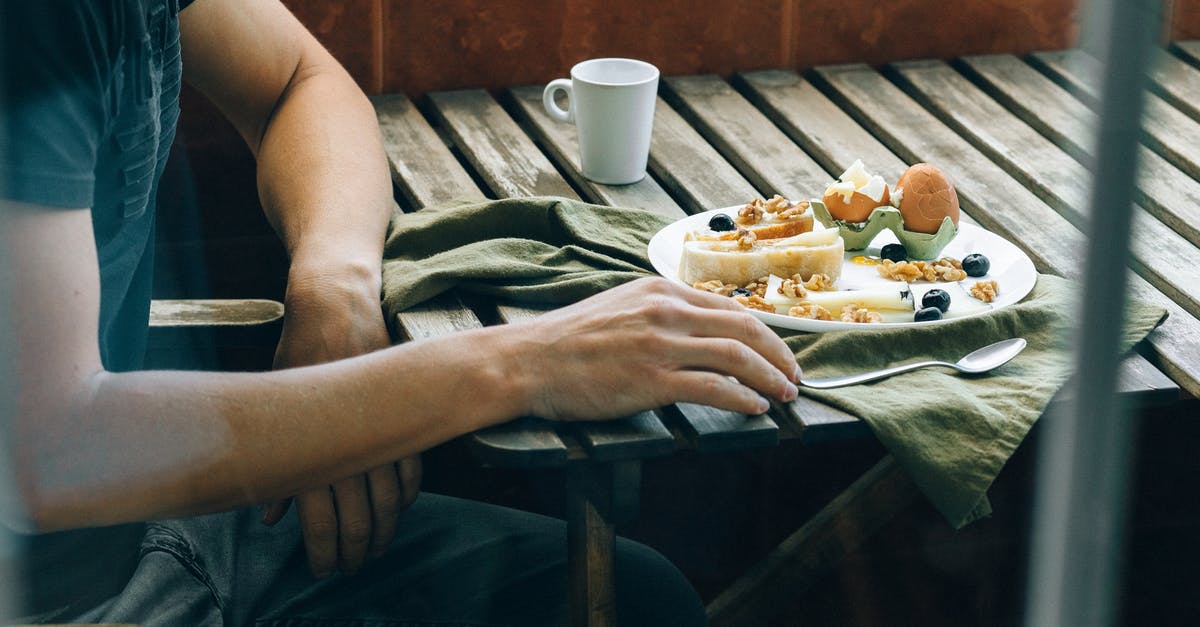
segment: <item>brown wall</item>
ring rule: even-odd
[[[1077,34],[1076,0],[894,0],[890,2],[831,0],[747,0],[698,2],[687,0],[443,0],[435,2],[419,0],[284,0],[343,62],[369,93],[402,91],[416,96],[432,90],[472,87],[495,87],[537,83],[565,75],[573,63],[596,56],[630,56],[656,63],[665,75],[703,73],[729,74],[735,71],[852,62],[880,63],[909,58],[947,57],[969,53],[1020,52],[1069,47]]]

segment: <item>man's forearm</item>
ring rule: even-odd
[[[32,409],[17,417],[17,477],[24,499],[28,525],[42,531],[193,514],[255,503],[288,495],[413,454],[464,433],[523,413],[525,395],[510,378],[518,352],[497,328],[402,346],[336,363],[267,373],[214,373],[168,372],[98,373],[71,387],[92,390],[64,403],[31,398],[23,405]],[[63,395],[64,384],[56,384],[52,390],[25,389],[26,395]]]
[[[293,264],[292,280],[313,274],[351,272],[351,277],[377,282],[384,235],[393,202],[389,173],[373,108],[348,75],[329,58],[300,66],[268,122],[257,152],[260,196],[268,217],[282,238]]]

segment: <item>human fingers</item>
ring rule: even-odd
[[[681,401],[711,406],[745,414],[757,415],[766,412],[770,407],[769,401],[752,389],[727,376],[714,372],[695,370],[682,370],[669,373],[662,381],[663,391],[671,398]]]
[[[713,372],[735,378],[739,383],[778,400],[786,402],[795,399],[799,390],[790,379],[791,373],[785,374],[760,354],[741,341],[727,338],[702,338],[690,337],[675,340],[669,343],[668,356],[676,363],[687,369],[697,369]]]
[[[689,314],[688,331],[691,336],[714,338],[728,338],[738,341],[762,357],[786,378],[793,383],[799,380],[800,370],[793,352],[774,331],[759,319],[750,314],[738,305],[741,311],[727,310],[696,309]]]
[[[284,499],[280,499],[264,506],[261,522],[265,525],[272,526],[278,523],[288,511],[293,499],[290,497]]]
[[[307,492],[296,497],[298,515],[310,570],[315,577],[322,578],[332,574],[337,562],[338,522],[333,498],[329,486]]]
[[[360,474],[353,477],[339,481],[333,484],[334,503],[337,511],[337,565],[339,570],[348,574],[355,573],[365,560],[373,531],[371,509],[367,488],[367,478],[365,474]]]
[[[397,464],[397,468],[400,478],[402,493],[400,508],[402,510],[411,506],[418,496],[423,475],[423,465],[420,455],[415,455],[401,460]]]
[[[378,557],[385,551],[393,539],[397,524],[397,518],[403,506],[404,492],[397,464],[389,464],[370,470],[366,475],[372,527],[369,549],[370,556]]]

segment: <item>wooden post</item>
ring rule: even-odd
[[[640,461],[620,461],[600,464],[592,463],[575,464],[567,468],[568,569],[570,617],[572,627],[606,627],[617,625],[614,577],[615,523],[628,521],[636,516],[640,481]]]

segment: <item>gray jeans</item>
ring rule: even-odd
[[[396,539],[386,555],[371,560],[352,576],[337,575],[319,580],[310,576],[294,510],[274,528],[262,526],[255,511],[245,510],[151,524],[142,543],[140,565],[122,593],[76,619],[80,622],[135,623],[145,626],[246,625],[302,627],[337,626],[561,625],[566,623],[566,533],[563,521],[528,513],[424,492],[402,517]],[[618,539],[615,563],[619,625],[699,625],[705,622],[701,600],[679,571],[660,554],[636,542]]]

